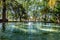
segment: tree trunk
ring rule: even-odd
[[[6,5],[5,0],[3,0],[3,7],[2,18],[3,23],[2,26],[2,31],[5,31],[5,25],[4,21],[6,20]]]

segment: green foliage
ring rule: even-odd
[[[27,15],[26,11],[22,4],[21,4],[16,1],[8,0],[9,1],[6,0],[7,13],[7,14],[10,16],[7,17],[12,16],[12,19],[16,19],[14,20],[20,19],[20,22],[24,14],[24,17],[26,17]],[[23,20],[24,19],[26,18],[23,18]],[[10,12],[9,13],[9,11],[10,11]],[[11,15],[9,15],[9,14],[10,14]],[[25,15],[26,15],[26,16],[25,16]]]
[[[60,13],[60,3],[57,1],[55,6],[52,11],[52,9],[48,7],[48,2],[49,0],[6,0],[6,8],[7,8],[7,13],[9,18],[16,19],[17,20],[17,19],[20,19],[21,20],[21,19],[27,19],[27,18],[30,18],[32,16],[32,17],[35,17],[36,20],[37,18],[41,18],[40,20],[42,21],[41,19],[43,19],[44,20],[43,18],[43,15],[45,15],[45,19],[48,19],[48,17],[47,17],[50,12],[52,18],[50,19],[49,20],[51,21],[52,20],[53,21],[54,20],[55,23],[56,19],[57,16],[56,16],[57,14],[60,15],[59,13]],[[54,15],[53,17],[52,15]],[[53,12],[51,13],[51,12]],[[50,16],[50,15],[49,16]],[[42,17],[42,18],[41,17]],[[48,21],[48,20],[47,21]]]

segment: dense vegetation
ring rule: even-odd
[[[7,17],[9,20],[9,21],[13,20],[11,21],[18,20],[16,21],[20,20],[18,21],[25,21],[23,20],[27,21],[25,20],[35,21],[39,21],[52,22],[60,22],[60,4],[59,6],[60,2],[59,0],[6,0],[6,7]],[[2,0],[0,0],[0,9],[1,7],[0,12],[2,9]]]

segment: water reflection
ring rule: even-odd
[[[60,32],[59,29],[60,25],[57,25],[53,23],[48,23],[44,24],[46,23],[36,22],[23,22],[21,23],[18,22],[14,23],[6,23],[6,30],[14,31],[16,29],[20,29],[18,30],[23,31],[31,34],[32,33],[41,33],[41,31],[45,32],[43,31],[47,32],[45,31],[50,32]]]
[[[13,32],[16,27],[15,25],[17,24],[13,23],[6,23],[6,31],[8,31]]]
[[[2,23],[0,23],[0,32],[2,29]]]
[[[34,23],[30,22],[28,24],[28,30],[31,34],[31,30],[33,29],[33,25],[32,24]]]
[[[53,40],[56,40],[58,36],[60,37],[59,29],[56,33],[56,29],[58,29],[60,26],[52,23],[47,23],[45,24],[41,22],[15,22],[17,23],[11,22],[13,23],[4,23],[6,24],[5,28],[6,26],[6,31],[5,29],[6,33],[4,33],[4,36],[9,38],[11,40],[51,40],[49,39]],[[55,31],[54,28],[52,27],[56,27]],[[59,40],[60,40],[60,38],[58,38]],[[2,25],[1,23],[0,26]],[[54,30],[54,31],[50,31],[53,30]],[[59,27],[58,28],[58,26],[59,26]],[[11,32],[11,33],[10,34],[10,32]],[[55,38],[55,36],[56,36],[56,37]]]

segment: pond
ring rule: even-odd
[[[60,40],[60,25],[55,23],[50,23],[36,22],[7,22],[9,23],[5,23],[5,28],[6,28],[4,32],[1,31],[2,29],[2,23],[0,23],[0,38],[2,40]]]

